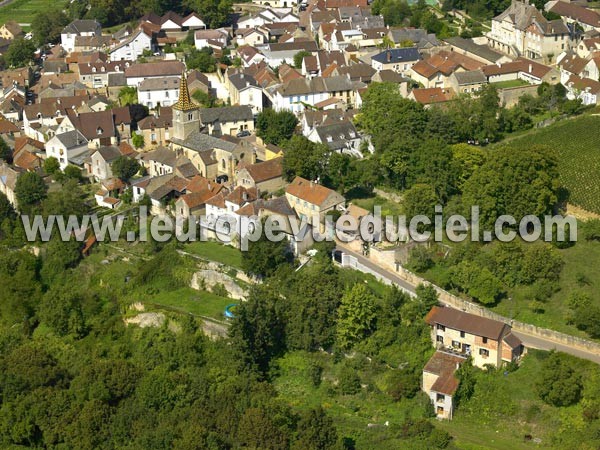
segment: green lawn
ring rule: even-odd
[[[12,20],[22,24],[30,24],[37,13],[47,11],[52,8],[56,8],[63,5],[59,2],[53,2],[49,0],[14,0],[9,4],[0,8],[0,25],[10,20]],[[28,29],[28,26],[23,28]]]
[[[218,296],[209,292],[199,291],[189,288],[181,288],[177,290],[168,292],[162,292],[152,297],[144,299],[142,303],[155,307],[164,307],[165,309],[189,313],[200,316],[205,316],[220,320],[224,320],[224,310],[226,306],[232,303],[237,303],[234,300]]]
[[[404,213],[400,203],[394,202],[378,196],[372,196],[374,197],[352,199],[351,202],[356,205],[368,210],[369,211],[373,211],[374,206],[381,206],[382,217],[383,216],[391,215],[395,217]]]
[[[600,116],[585,115],[574,119],[561,121],[546,128],[529,133],[523,137],[511,140],[512,143],[527,146],[539,144],[547,145],[557,150],[559,157],[559,181],[569,192],[569,202],[595,213],[600,213],[600,135],[597,131],[600,127]]]
[[[598,267],[600,267],[600,242],[580,241],[573,247],[559,251],[564,261],[564,266],[559,279],[560,290],[547,300],[543,314],[532,312],[524,298],[525,289],[515,290],[511,301],[503,300],[493,309],[498,313],[508,316],[512,315],[517,320],[588,338],[587,334],[566,323],[566,317],[571,313],[566,303],[568,295],[574,291],[579,290],[587,292],[591,297],[596,305],[600,305],[600,280],[598,276]]]
[[[421,417],[430,400],[420,393],[414,399],[403,399],[396,402],[381,391],[385,370],[368,364],[359,371],[362,383],[368,386],[356,395],[340,395],[336,390],[336,365],[332,356],[298,351],[289,353],[279,361],[274,383],[280,398],[293,408],[304,409],[322,406],[333,419],[341,435],[354,439],[357,449],[384,449],[413,448],[407,442],[390,435],[382,424],[389,422],[391,429],[410,417]],[[444,429],[453,436],[452,448],[468,450],[488,450],[550,448],[551,435],[560,428],[562,419],[557,408],[546,405],[536,396],[534,385],[541,363],[546,353],[532,350],[524,359],[519,370],[506,374],[502,371],[482,372],[478,374],[478,385],[474,397],[456,412],[453,421],[439,421],[432,419],[434,426]],[[323,368],[321,384],[315,388],[310,377],[310,365],[316,362]],[[541,446],[525,439],[526,434],[542,440]],[[366,427],[368,423],[381,425],[373,428]]]
[[[207,260],[219,262],[223,264],[231,266],[238,269],[241,269],[241,265],[242,255],[240,251],[232,246],[224,245],[214,241],[209,241],[205,242],[193,242],[188,244],[184,247],[184,251],[191,253]]]
[[[526,81],[518,79],[516,80],[510,80],[492,83],[492,85],[496,87],[498,89],[510,88],[515,87],[526,86],[530,84],[526,82]]]

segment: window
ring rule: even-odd
[[[437,330],[444,331],[445,331],[445,326],[441,325],[442,324],[437,324]]]
[[[461,349],[461,345],[459,341],[454,341],[453,339],[452,343],[452,347],[455,348]]]
[[[463,338],[465,337],[465,332],[463,331],[460,332],[460,337]]]
[[[445,343],[444,342],[444,340],[443,336],[438,336],[440,335],[436,336],[436,342],[440,343],[441,344]]]
[[[482,357],[486,358],[489,357],[489,350],[481,348],[479,349],[479,353]]]
[[[487,345],[488,339],[487,337],[483,337],[482,340],[482,341],[485,345],[486,343]]]
[[[444,402],[445,400],[445,395],[443,394],[437,393],[436,397],[436,401],[439,402]]]

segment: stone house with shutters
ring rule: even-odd
[[[317,183],[297,176],[286,188],[286,197],[290,206],[293,208],[300,218],[305,217],[310,220],[314,215],[318,215],[320,223],[325,222],[325,216],[336,210],[341,210],[345,204],[345,198],[335,191]]]
[[[517,360],[523,353],[523,345],[519,338],[512,334],[510,326],[502,322],[482,317],[451,308],[434,306],[424,319],[431,327],[431,334],[433,343],[436,348],[445,349],[467,356],[471,356],[475,366],[483,368],[487,365],[498,367]]]

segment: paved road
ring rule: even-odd
[[[521,339],[525,347],[546,350],[550,350],[555,349],[559,351],[573,355],[580,358],[587,359],[600,364],[600,354],[576,348],[541,337],[532,335],[519,331],[513,331],[514,334]],[[350,250],[344,247],[338,247],[337,249],[356,258],[360,263],[397,285],[406,292],[415,296],[415,286],[400,277],[392,271],[385,269],[374,263],[361,254]]]

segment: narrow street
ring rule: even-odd
[[[555,349],[559,351],[573,355],[577,357],[589,360],[600,364],[600,354],[592,351],[589,351],[576,347],[557,342],[551,339],[533,335],[520,331],[513,331],[514,334],[521,339],[525,347],[546,350],[550,350]],[[336,249],[356,258],[362,264],[380,275],[396,285],[409,294],[414,296],[416,287],[393,272],[377,265],[361,254],[350,250],[344,247],[339,247]],[[451,306],[446,303],[445,306]],[[442,305],[445,302],[441,301]]]

